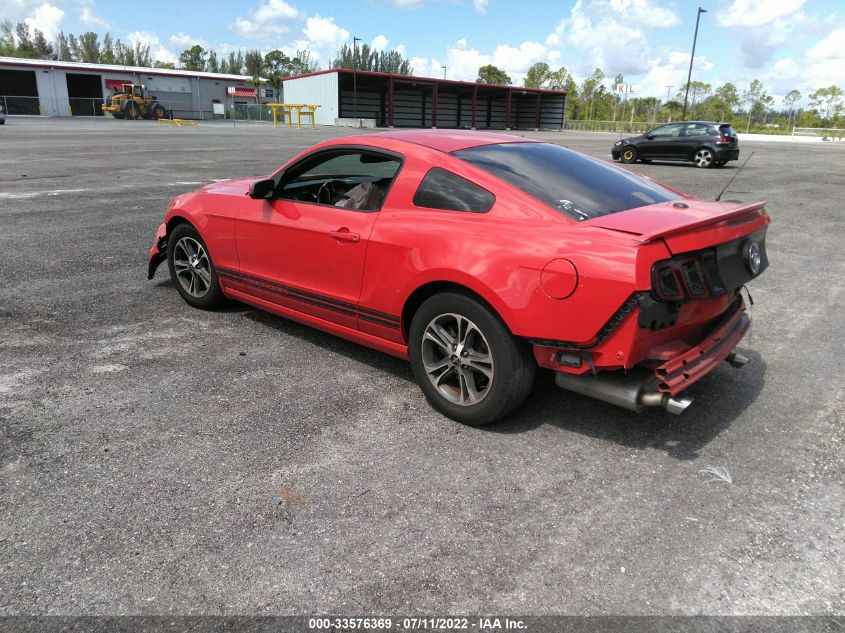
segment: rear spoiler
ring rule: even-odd
[[[692,231],[699,228],[710,225],[717,224],[746,216],[763,209],[768,201],[759,201],[735,208],[713,216],[696,221],[683,223],[673,227],[663,228],[640,236],[637,242],[641,244],[653,241],[660,238],[664,238]]]

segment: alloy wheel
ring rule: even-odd
[[[701,149],[697,150],[694,157],[694,161],[697,167],[704,168],[709,167],[713,162],[713,155],[711,151],[707,149]]]
[[[205,296],[211,286],[212,279],[210,261],[208,256],[202,244],[190,237],[183,237],[175,245],[173,255],[173,263],[177,280],[185,291],[193,297],[200,298]]]
[[[479,403],[489,394],[494,378],[494,366],[492,354],[486,338],[483,333],[474,322],[459,314],[447,313],[438,316],[431,320],[424,331],[422,345],[422,361],[427,377],[440,394],[450,402],[463,406],[471,406]]]

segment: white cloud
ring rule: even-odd
[[[45,2],[35,8],[33,13],[23,20],[31,30],[38,29],[43,33],[48,41],[52,41],[61,29],[61,25],[64,19],[65,13],[63,10],[51,4]]]
[[[302,18],[300,11],[283,0],[261,0],[257,8],[247,11],[246,16],[237,17],[234,22],[230,24],[230,28],[240,36],[249,39],[270,40],[284,35],[292,31],[288,23]]]
[[[163,45],[158,37],[154,33],[143,31],[133,31],[127,35],[128,42],[133,46],[137,44],[145,45],[149,45],[150,49],[150,54],[153,60],[174,64],[178,62],[178,57],[169,49]]]
[[[488,4],[488,0],[473,0],[473,5],[475,11],[482,14],[486,13],[487,8]]]
[[[323,18],[318,13],[307,19],[305,27],[301,31],[304,37],[293,41],[281,47],[282,51],[291,56],[295,55],[298,50],[307,49],[311,52],[315,60],[325,63],[336,55],[342,44],[348,42],[350,35],[348,31],[335,23],[335,19],[331,17]]]
[[[181,31],[170,36],[169,40],[172,45],[176,46],[179,51],[188,49],[198,44],[204,49],[208,50],[210,47],[207,41],[203,39],[193,37]]]
[[[797,12],[807,0],[735,0],[726,10],[716,12],[716,18],[720,25],[728,27],[749,28],[764,26]]]
[[[79,18],[81,22],[92,29],[107,30],[111,27],[109,24],[94,14],[90,6],[84,6],[81,11]]]
[[[372,41],[370,46],[372,50],[379,51],[386,50],[389,43],[389,39],[385,36],[379,33]]]
[[[514,84],[520,84],[531,65],[539,61],[553,62],[558,59],[559,53],[551,50],[543,44],[527,41],[516,47],[505,44],[497,46],[491,53],[486,53],[470,46],[463,38],[447,48],[445,58],[413,57],[410,61],[416,75],[442,77],[442,65],[447,66],[447,78],[466,81],[474,81],[481,66],[492,64],[504,70],[511,78]]]
[[[680,23],[676,13],[653,0],[597,0],[587,3],[582,0],[577,0],[570,10],[569,16],[560,21],[553,32],[546,39],[546,45],[552,49],[575,49],[581,53],[582,64],[573,65],[572,71],[590,73],[594,67],[601,67],[609,74],[634,74],[646,72],[649,68],[652,57],[649,40],[655,38],[655,29],[670,28]]]
[[[761,69],[768,65],[775,52],[786,43],[791,41],[793,32],[798,28],[803,28],[807,21],[807,16],[800,10],[806,0],[735,0],[727,10],[716,13],[716,19],[719,25],[733,29],[733,36],[738,40],[737,53],[743,65],[747,68]]]
[[[649,69],[642,79],[634,81],[638,96],[644,97],[649,96],[656,96],[665,101],[669,91],[673,97],[685,85],[689,68],[689,53],[680,51],[672,51],[667,55],[658,57],[651,62]],[[696,56],[694,62],[694,73],[705,72],[713,69],[715,65],[703,56]]]

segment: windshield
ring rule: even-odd
[[[453,155],[497,176],[570,218],[581,221],[625,210],[681,198],[678,194],[643,177],[605,162],[556,145],[545,143],[507,143],[482,146],[456,151]]]

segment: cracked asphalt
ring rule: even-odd
[[[504,422],[482,429],[463,427],[429,409],[406,363],[236,303],[221,312],[195,311],[181,300],[162,268],[153,282],[145,279],[147,253],[169,198],[206,181],[267,173],[310,144],[352,130],[276,130],[261,124],[202,123],[198,129],[162,128],[154,122],[10,117],[0,136],[0,615],[421,613],[608,614],[842,614],[845,609],[843,421],[843,210],[845,144],[741,143],[742,153],[757,152],[724,197],[746,201],[768,198],[770,269],[751,285],[753,330],[740,347],[753,361],[740,371],[725,365],[690,390],[696,401],[681,418],[656,410],[638,415],[558,389],[541,375],[527,403]],[[737,166],[705,171],[687,165],[654,163],[633,168],[699,197],[714,198]],[[608,160],[613,134],[531,133]],[[702,469],[727,466],[734,483],[711,482]]]

